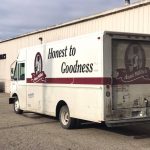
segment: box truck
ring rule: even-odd
[[[24,111],[28,111],[53,116],[59,118],[62,127],[67,129],[76,127],[80,120],[85,120],[100,123],[105,122],[107,126],[115,126],[147,122],[150,122],[150,35],[143,34],[125,33],[105,31],[106,32],[98,32],[56,41],[22,49],[20,51],[16,63],[11,83],[11,95],[9,99],[9,103],[14,105],[14,110],[17,114],[21,114]]]

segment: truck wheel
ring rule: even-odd
[[[59,115],[59,119],[62,127],[66,129],[70,129],[75,128],[76,124],[76,119],[70,117],[70,113],[68,108],[67,105],[65,105],[61,107]]]
[[[14,103],[14,112],[17,114],[22,114],[23,112],[24,111],[20,109],[20,106],[18,98],[16,96],[16,99]]]

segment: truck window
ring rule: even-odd
[[[20,63],[16,64],[14,75],[14,80],[25,80],[25,63]]]
[[[18,63],[18,80],[25,80],[25,63]]]

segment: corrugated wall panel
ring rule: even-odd
[[[144,7],[143,11],[143,33],[146,33],[148,29],[149,23],[147,22],[147,24],[144,23],[145,22],[148,20],[146,19],[150,20],[148,19],[149,17],[149,7]]]
[[[138,32],[142,33],[143,31],[144,22],[143,21],[144,17],[143,12],[143,8],[145,7],[142,7],[138,9],[138,21],[137,19],[138,23]]]
[[[143,16],[144,20],[143,18],[144,25],[143,28],[144,26],[144,31],[142,32],[146,33],[150,33],[150,4],[149,6],[145,6],[144,8],[144,12]]]

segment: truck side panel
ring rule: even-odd
[[[71,117],[83,119],[98,122],[104,121],[104,109],[103,88],[105,84],[103,74],[103,37],[101,33],[92,34],[56,42],[48,43],[45,45],[34,47],[27,49],[27,110],[47,114],[54,116],[56,115],[56,107],[59,101],[63,100],[67,104],[69,108]]]

